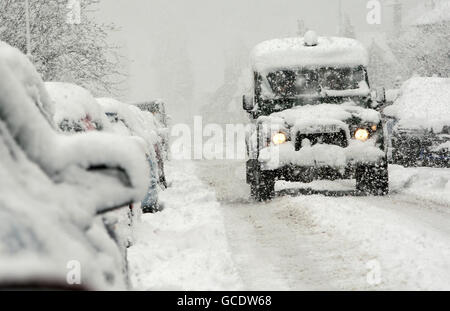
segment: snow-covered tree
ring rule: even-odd
[[[85,87],[99,95],[105,93],[118,93],[119,81],[123,76],[119,69],[120,57],[117,47],[110,45],[107,40],[109,32],[115,30],[114,25],[107,25],[96,22],[92,14],[100,0],[82,0],[70,6],[68,0],[48,0],[42,1],[30,0],[31,55],[34,63],[46,81],[57,81],[72,82]],[[26,53],[26,37],[25,6],[23,0],[0,0],[0,40],[4,41]],[[76,9],[76,16],[72,16],[72,23],[68,18],[70,11]]]

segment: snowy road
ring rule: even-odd
[[[322,195],[306,196],[282,196],[266,204],[252,202],[248,197],[249,190],[245,182],[245,166],[243,162],[223,161],[206,161],[202,162],[173,162],[170,171],[175,184],[165,196],[169,203],[169,211],[156,216],[144,216],[144,225],[160,229],[160,218],[168,223],[175,218],[177,223],[183,219],[184,224],[177,228],[186,234],[183,238],[203,245],[188,245],[189,252],[179,245],[177,251],[184,254],[184,279],[174,277],[167,282],[152,276],[156,271],[141,268],[145,265],[142,255],[152,249],[154,253],[148,260],[168,253],[161,241],[166,241],[164,235],[152,234],[152,241],[148,240],[148,228],[138,234],[138,239],[147,239],[145,243],[138,243],[131,251],[130,262],[135,265],[134,274],[148,281],[134,285],[139,289],[159,288],[154,282],[156,278],[163,287],[189,289],[307,290],[367,290],[398,289],[413,290],[450,289],[450,170],[391,168],[391,196],[383,198],[373,197],[327,197]],[[188,226],[195,213],[200,213],[205,222],[202,228],[209,239],[202,242],[203,237],[200,232],[192,234],[182,226]],[[167,262],[180,263],[180,254],[171,254],[164,263],[167,269]],[[186,200],[187,204],[173,203],[172,196],[177,193]],[[182,212],[186,207],[204,202],[190,214]],[[216,261],[216,269],[211,269],[212,261]],[[203,198],[196,202],[189,197]],[[160,245],[161,249],[155,250],[154,245]],[[344,184],[333,187],[348,187]]]

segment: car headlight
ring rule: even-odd
[[[287,141],[287,137],[285,133],[280,132],[275,134],[274,134],[272,138],[272,142],[276,145],[279,145],[283,144]]]
[[[355,137],[357,140],[365,142],[366,141],[369,139],[370,135],[369,131],[366,129],[365,129],[359,128],[361,129],[357,129],[355,133]]]

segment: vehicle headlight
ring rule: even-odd
[[[370,136],[369,130],[360,128],[361,129],[357,129],[355,133],[355,138],[358,140],[363,141],[363,142],[368,140]]]
[[[272,138],[272,142],[276,145],[279,145],[283,144],[287,141],[287,137],[285,133],[280,132],[275,134],[274,134]]]

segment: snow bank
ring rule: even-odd
[[[277,39],[264,42],[256,46],[252,53],[252,64],[255,71],[266,73],[270,71],[293,68],[308,67],[325,67],[329,66],[338,68],[339,67],[358,66],[360,65],[367,66],[368,62],[368,54],[363,45],[354,39],[331,37],[318,37],[318,46],[306,46],[304,38],[298,37],[293,38]]]
[[[396,127],[410,129],[432,129],[437,133],[442,132],[443,128],[450,125],[450,78],[437,78],[415,77],[405,82],[401,89],[399,98],[395,101],[394,105],[387,107],[383,112],[388,116],[394,117],[400,121]]]
[[[174,162],[168,169],[169,179],[173,181],[173,186],[161,194],[161,199],[165,205],[164,213],[143,216],[143,223],[138,226],[135,232],[136,242],[129,250],[128,256],[132,285],[139,290],[237,290],[242,289],[242,284],[231,258],[225,230],[223,217],[213,189],[208,188],[196,177],[192,164],[184,162]]]

